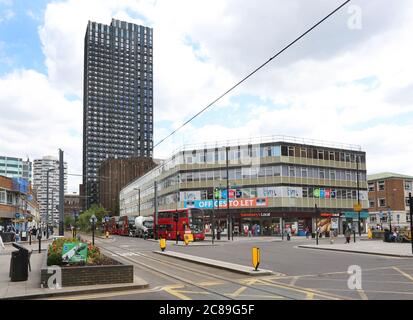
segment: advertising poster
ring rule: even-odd
[[[87,259],[87,255],[88,247],[87,243],[77,242],[67,242],[63,244],[62,254],[62,258],[63,262],[74,263],[86,262]]]

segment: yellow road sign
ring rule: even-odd
[[[252,249],[252,264],[255,269],[256,270],[257,270],[260,263],[260,249],[256,247],[255,247],[253,248]]]
[[[362,207],[361,204],[356,203],[355,205],[354,203],[354,211],[358,212],[362,211]]]

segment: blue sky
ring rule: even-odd
[[[44,0],[38,0],[34,1],[14,1],[10,5],[0,2],[0,17],[6,15],[8,11],[13,13],[13,17],[7,20],[2,21],[0,25],[0,41],[3,45],[0,52],[1,56],[10,58],[10,63],[0,63],[0,74],[4,74],[19,68],[28,68],[36,70],[43,73],[47,71],[44,64],[44,56],[41,49],[41,44],[38,33],[38,27],[43,23],[43,13],[48,1]],[[30,17],[30,11],[34,15]]]
[[[150,26],[154,29],[154,89],[155,143],[200,110],[342,1],[335,0],[315,0],[310,3],[304,0],[261,0],[260,7],[247,0],[116,0],[74,0],[48,1],[0,0],[0,115],[0,126],[9,136],[0,138],[0,154],[36,158],[49,154],[56,155],[59,148],[64,149],[71,173],[82,173],[83,38],[88,19],[109,24],[112,17]],[[368,1],[352,1],[360,9],[361,29],[351,29],[348,24],[352,11],[346,8],[301,42],[292,47],[195,120],[187,127],[155,149],[155,157],[164,158],[183,143],[201,143],[206,140],[257,137],[264,135],[284,135],[361,145],[368,155],[368,172],[393,171],[413,175],[409,160],[413,155],[410,141],[413,134],[413,82],[411,76],[413,72],[413,48],[410,31],[413,27],[413,4],[407,0],[400,0],[389,9],[387,0]],[[76,191],[79,180],[69,179],[70,191]]]

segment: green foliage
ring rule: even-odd
[[[68,230],[72,224],[73,227],[75,223],[75,222],[74,218],[72,216],[68,215],[64,217],[64,228]]]
[[[62,256],[62,252],[64,243],[71,242],[78,242],[77,238],[57,238],[49,245],[47,263],[49,265],[63,265]],[[89,241],[88,246],[88,250],[87,261],[86,265],[94,265],[109,264],[108,260],[105,256],[101,254],[99,247],[93,246]],[[86,241],[81,240],[82,243]]]
[[[80,215],[78,219],[78,224],[81,230],[84,231],[89,231],[91,230],[91,226],[90,219],[93,215],[95,215],[97,219],[96,225],[96,229],[99,230],[102,224],[102,218],[107,215],[108,215],[108,211],[103,207],[101,205],[93,204],[89,209],[85,211],[81,214]]]

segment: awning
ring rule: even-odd
[[[343,212],[345,218],[349,218],[356,219],[359,217],[359,213],[358,212],[350,211],[346,211],[348,212]],[[369,215],[368,211],[361,211],[360,214],[360,218],[368,218],[369,216]]]

